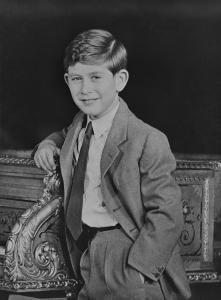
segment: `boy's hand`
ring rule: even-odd
[[[44,169],[45,171],[49,173],[53,172],[56,168],[54,157],[60,155],[60,150],[53,142],[49,140],[46,140],[41,143],[40,144],[34,156],[35,164],[36,162],[37,167]]]

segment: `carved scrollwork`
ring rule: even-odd
[[[18,165],[31,166],[31,167],[35,166],[35,162],[30,158],[26,158],[14,157],[10,155],[4,154],[0,154],[0,162],[1,164],[14,165]]]
[[[183,207],[184,225],[185,225],[183,231],[181,232],[180,241],[183,246],[188,246],[192,244],[195,238],[195,234],[194,221],[192,221],[193,209],[193,208],[188,202],[184,200],[183,203]]]
[[[187,276],[190,282],[198,282],[213,281],[217,281],[219,280],[217,272],[189,272],[188,271]]]
[[[205,195],[204,191],[204,187],[206,180],[206,176],[195,176],[179,175],[181,176],[176,176],[176,180],[179,184],[182,190],[182,199],[184,222],[184,227],[180,237],[180,243],[182,247],[183,254],[185,257],[185,263],[187,264],[188,260],[188,256],[194,257],[199,257],[201,252],[202,242],[198,237],[202,238],[201,234],[202,222],[203,221],[201,216],[202,212],[202,204],[206,195]]]
[[[50,225],[55,223],[60,219],[59,216],[62,205],[62,196],[57,196],[60,186],[60,180],[58,174],[56,173],[51,176],[47,175],[44,179],[46,186],[40,199],[29,209],[24,212],[13,228],[6,244],[5,263],[5,270],[4,268],[5,279],[11,282],[26,281],[38,281],[59,280],[64,280],[68,278],[68,273],[62,253],[60,250],[58,232],[49,229],[49,236],[45,233]]]
[[[46,175],[43,180],[45,185],[46,185],[46,188],[43,193],[44,196],[44,193],[49,193],[51,195],[62,195],[63,193],[63,187],[61,179],[59,172],[58,173],[56,169],[52,175]]]
[[[7,290],[23,292],[32,291],[41,290],[49,290],[54,289],[58,290],[61,289],[66,289],[72,291],[70,292],[75,292],[79,288],[76,280],[74,279],[68,279],[60,280],[56,279],[58,280],[54,280],[34,281],[27,281],[29,280],[23,281],[18,281],[14,282],[8,281],[4,281],[0,280],[0,289]]]
[[[177,160],[177,169],[182,169],[182,170],[187,169],[191,169],[198,170],[196,169],[213,170],[221,170],[221,162],[217,161],[203,161],[185,160]]]
[[[41,266],[44,267],[48,266],[50,263],[50,261],[58,261],[57,255],[58,256],[56,249],[52,246],[54,245],[50,245],[49,242],[45,241],[37,246],[35,250],[35,255],[36,263]],[[52,275],[54,273],[54,269],[52,265],[51,271]]]

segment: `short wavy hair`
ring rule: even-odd
[[[105,30],[97,29],[92,29],[83,32],[77,35],[75,39],[71,41],[65,50],[64,61],[64,71],[67,72],[69,66],[74,66],[78,62],[85,64],[95,65],[96,64],[106,64],[107,68],[114,74],[115,74],[122,69],[126,69],[127,65],[127,51],[124,45],[118,40],[109,32]]]

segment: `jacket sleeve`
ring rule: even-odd
[[[41,142],[46,142],[44,141],[49,140],[51,141],[59,148],[61,148],[63,144],[68,131],[70,126],[68,127],[66,127],[61,130],[62,131],[55,132],[51,134],[45,139]]]
[[[51,134],[36,145],[35,146],[32,151],[31,156],[33,158],[40,145],[47,142],[51,143],[55,145],[59,148],[61,148],[63,144],[68,131],[70,129],[71,125],[68,125],[70,126],[64,128],[60,131],[55,132]]]
[[[176,169],[176,162],[169,145],[167,138],[163,133],[157,131],[150,134],[146,141],[140,161],[140,179],[141,193],[144,209],[144,224],[140,231],[138,237],[130,250],[128,260],[129,265],[151,279],[157,281],[165,269],[180,236],[183,224],[183,217],[181,203],[181,193],[179,188],[171,174]]]

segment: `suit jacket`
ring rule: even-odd
[[[179,250],[178,241],[183,225],[183,219],[181,201],[181,192],[171,174],[176,169],[176,163],[167,139],[163,133],[140,120],[129,110],[125,102],[120,98],[120,105],[115,117],[104,147],[101,160],[101,190],[107,209],[111,212],[127,234],[134,242],[128,256],[128,264],[153,281],[160,280],[163,289],[170,299],[170,290],[174,289],[185,298],[190,298],[190,291]],[[58,147],[62,147],[60,155],[60,163],[64,186],[64,212],[68,204],[74,168],[72,164],[75,144],[82,126],[84,114],[79,112],[67,130],[51,134],[47,139],[53,140]],[[75,273],[77,275],[80,254],[70,236],[68,236],[67,241],[70,255]]]

